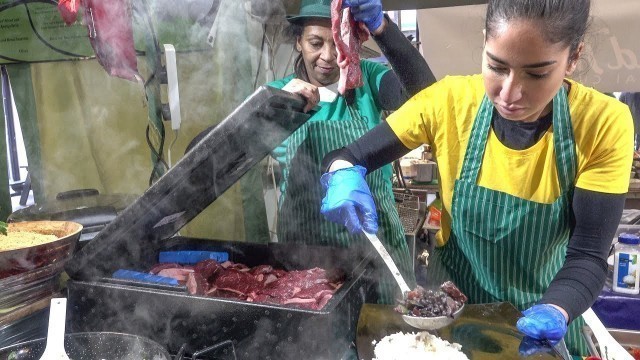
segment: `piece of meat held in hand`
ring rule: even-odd
[[[333,0],[331,5],[332,29],[332,33],[338,56],[338,65],[340,69],[340,76],[338,84],[338,90],[340,94],[344,95],[347,90],[358,88],[363,85],[362,72],[361,74],[359,52],[362,45],[369,37],[369,32],[363,24],[356,23],[351,14],[349,8],[342,9],[342,0]]]

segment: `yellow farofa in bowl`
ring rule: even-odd
[[[34,232],[18,231],[11,231],[10,227],[7,234],[8,235],[0,234],[0,251],[6,251],[27,248],[57,241],[58,237],[54,235],[43,234]]]

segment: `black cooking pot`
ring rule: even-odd
[[[171,360],[170,354],[159,344],[147,338],[129,334],[106,332],[86,332],[86,333],[65,334],[65,350],[71,360]],[[46,339],[39,339],[0,349],[0,360],[39,360],[44,352],[46,345]]]
[[[84,226],[79,242],[80,248],[89,240],[93,239],[97,233],[115,218],[121,211],[138,198],[138,195],[122,194],[101,194],[95,189],[80,189],[59,193],[54,200],[50,200],[15,211],[8,218],[8,222],[15,222],[43,220],[74,221]]]

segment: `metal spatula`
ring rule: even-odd
[[[64,339],[66,315],[66,308],[67,298],[53,298],[51,301],[49,318],[47,342],[46,345],[45,350],[40,360],[70,360],[64,348]]]
[[[369,233],[363,230],[364,234],[374,247],[382,258],[385,263],[391,272],[393,276],[397,282],[401,290],[404,298],[406,297],[408,292],[412,291],[411,290],[402,276],[399,270],[384,246],[378,238],[377,235]]]
[[[632,360],[634,359],[631,354],[620,345],[611,335],[591,308],[590,308],[584,312],[582,316],[586,323],[588,325],[596,339],[600,350],[600,358],[604,360]]]

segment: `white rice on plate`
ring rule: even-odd
[[[386,336],[378,342],[373,341],[375,358],[372,360],[417,360],[432,359],[436,360],[440,359],[445,360],[468,360],[468,357],[461,351],[462,345],[455,343],[451,343],[428,332],[425,331],[417,333],[406,333],[400,332]]]

